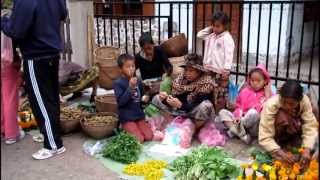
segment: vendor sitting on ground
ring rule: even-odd
[[[135,137],[142,143],[145,141],[149,141],[153,139],[153,134],[150,126],[145,120],[145,116],[144,112],[142,108],[142,99],[144,99],[143,94],[142,83],[135,76],[135,58],[127,54],[123,54],[118,57],[118,65],[122,74],[122,76],[114,81],[113,82],[113,86],[115,94],[117,100],[119,119],[122,127],[127,133],[131,134]]]
[[[196,54],[190,54],[185,57],[186,64],[182,66],[184,70],[183,74],[181,74],[173,81],[172,88],[172,95],[168,95],[166,92],[161,92],[153,98],[152,103],[164,110],[181,110],[186,112],[194,121],[197,130],[198,129],[203,126],[206,121],[210,119],[212,113],[214,112],[212,103],[210,101],[212,94],[214,84],[210,76],[206,75],[205,71],[203,67],[202,58]]]
[[[259,129],[259,143],[266,151],[271,152],[273,158],[285,162],[292,163],[298,160],[284,152],[294,147],[304,148],[302,155],[300,160],[303,166],[306,166],[311,158],[311,152],[314,148],[316,140],[318,136],[318,123],[313,113],[309,98],[303,94],[303,89],[297,81],[289,80],[280,88],[280,94],[274,96],[267,100],[262,111]]]
[[[251,144],[252,140],[252,137],[257,137],[261,109],[262,111],[263,104],[267,99],[271,97],[272,93],[271,87],[270,76],[269,74],[263,65],[259,65],[250,71],[247,79],[247,83],[244,88],[241,89],[238,96],[236,100],[236,109],[232,112],[226,109],[223,109],[218,113],[220,118],[228,129],[227,133],[229,137],[238,136],[241,140],[247,144]]]
[[[135,57],[136,68],[140,70],[142,80],[148,79],[159,78],[159,79],[164,75],[162,74],[167,73],[169,76],[172,72],[173,67],[172,65],[169,61],[167,56],[160,47],[161,46],[155,46],[152,37],[150,33],[146,32],[147,33],[143,33],[139,39],[139,44],[141,48],[141,50]]]

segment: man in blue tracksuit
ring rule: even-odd
[[[44,147],[32,155],[34,159],[46,159],[58,154],[65,152],[60,133],[59,118],[60,114],[58,73],[60,54],[62,47],[62,43],[60,33],[60,22],[65,19],[67,15],[66,5],[65,0],[15,0],[12,13],[10,17],[1,17],[1,29],[5,34],[13,39],[20,49],[22,56],[26,89],[28,93],[30,103],[41,132],[44,136]]]

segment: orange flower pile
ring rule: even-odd
[[[245,172],[245,168],[249,168],[253,169],[254,174],[257,169],[257,163],[255,162],[252,164],[247,165],[249,164],[242,165],[243,171],[242,175],[237,178],[239,180],[318,180],[319,168],[319,164],[316,160],[312,160],[309,165],[309,166],[306,171],[303,172],[299,163],[295,163],[292,165],[285,164],[279,161],[274,161],[273,165],[271,166],[266,164],[258,165],[258,168],[259,166],[261,172],[265,172],[263,177],[256,177],[255,175],[246,175]]]

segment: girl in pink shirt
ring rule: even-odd
[[[259,65],[250,71],[248,77],[246,86],[241,90],[237,98],[236,103],[236,108],[233,113],[225,109],[221,110],[219,113],[220,119],[222,120],[229,130],[227,135],[232,136],[236,135],[247,144],[251,144],[251,136],[257,136],[258,132],[258,126],[260,117],[260,113],[262,109],[264,103],[272,94],[270,82],[270,78],[269,74],[263,65]]]
[[[227,88],[229,79],[229,75],[231,70],[233,60],[234,46],[235,48],[234,41],[230,33],[227,29],[229,22],[229,17],[223,12],[218,12],[213,15],[212,20],[212,25],[202,30],[197,33],[197,37],[201,39],[205,40],[205,44],[204,59],[203,63],[206,70],[210,71],[213,78],[218,86],[224,88],[223,93],[217,91],[216,94],[223,94],[227,93],[228,89]],[[218,106],[216,101],[220,98],[214,95],[215,106]],[[227,100],[227,95],[223,95],[226,101]],[[216,107],[217,110],[221,108]]]

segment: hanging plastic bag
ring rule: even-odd
[[[239,89],[238,85],[236,85],[233,81],[229,81],[228,88],[229,95],[229,99],[228,99],[231,104],[235,104],[236,98],[238,95],[238,87]]]
[[[174,145],[179,146],[183,148],[187,148],[191,147],[191,143],[193,135],[195,131],[195,126],[191,120],[187,118],[184,118],[180,116],[178,116],[169,124],[165,131],[165,136],[162,142],[164,144],[170,145]]]
[[[6,64],[11,64],[13,61],[13,49],[12,42],[11,38],[10,38],[3,33],[1,31],[1,65],[2,69]]]
[[[214,123],[211,121],[209,122],[207,122],[203,128],[200,131],[198,135],[198,138],[201,143],[201,144],[206,145],[210,147],[219,146],[224,146],[226,142],[226,137],[222,134],[220,132],[216,127]]]

